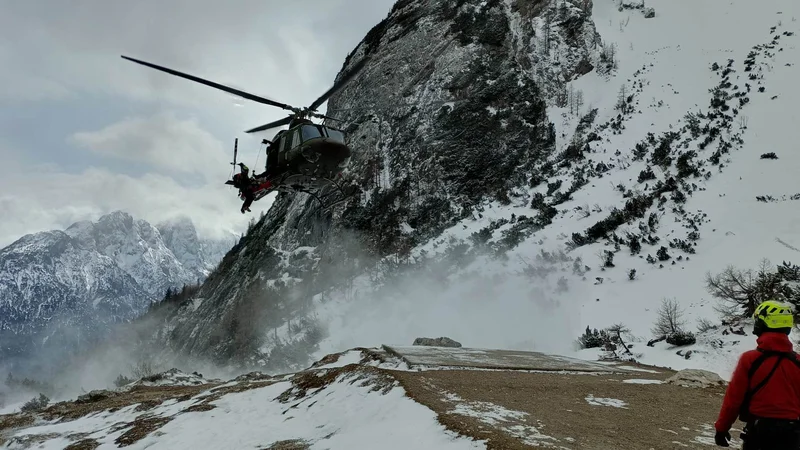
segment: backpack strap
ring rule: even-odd
[[[766,359],[772,356],[777,356],[778,358],[775,364],[767,376],[757,385],[753,388],[747,391],[740,408],[740,416],[743,421],[748,422],[752,419],[749,408],[752,398],[759,390],[763,388],[774,374],[782,361],[785,358],[793,362],[800,369],[800,360],[798,360],[797,354],[793,352],[781,352],[765,350],[758,348],[757,350],[762,353],[753,363],[748,373],[748,386],[750,381],[758,369]]]

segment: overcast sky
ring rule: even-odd
[[[239,138],[239,158],[254,170],[263,170],[264,158],[260,151],[260,139],[271,137],[277,130],[246,136],[245,130],[285,116],[284,110],[255,103],[121,59],[121,54],[186,72],[296,106],[307,106],[331,85],[346,56],[370,29],[387,15],[395,0],[306,0],[283,2],[268,0],[140,0],[134,1],[88,0],[41,2],[0,0],[0,203],[0,247],[8,244],[27,233],[67,227],[76,220],[92,219],[119,208],[153,223],[182,213],[192,217],[201,233],[209,236],[226,230],[241,231],[249,218],[270,205],[265,199],[253,205],[253,213],[243,217],[235,190],[223,184],[230,175],[233,140]]]

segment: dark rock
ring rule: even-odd
[[[413,343],[414,346],[425,346],[448,347],[458,348],[462,347],[462,344],[447,337],[441,337],[437,338],[416,338]]]
[[[98,402],[108,398],[113,397],[120,394],[115,392],[106,390],[94,390],[86,394],[80,395],[75,401],[75,403],[81,404]]]

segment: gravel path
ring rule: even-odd
[[[673,375],[673,371],[658,369],[659,373],[637,372],[630,374],[570,374],[472,370],[391,371],[412,398],[437,412],[442,423],[450,429],[488,442],[490,449],[525,449],[533,447],[604,450],[651,450],[688,448],[713,449],[713,423],[716,419],[725,387],[694,388],[658,383]],[[638,380],[634,383],[623,382],[630,379]]]

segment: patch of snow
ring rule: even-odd
[[[454,404],[454,408],[449,412],[475,418],[488,425],[503,430],[520,439],[526,444],[533,446],[556,447],[554,443],[559,441],[555,438],[541,433],[537,427],[541,428],[541,423],[537,421],[536,427],[528,423],[530,414],[525,412],[512,410],[489,402],[477,401],[467,401],[455,394],[449,392],[444,394],[444,398],[449,402]]]
[[[649,373],[660,373],[660,372],[653,370],[645,369],[632,366],[628,366],[627,365],[623,366],[617,366],[617,368],[622,369],[633,371]]]
[[[622,383],[635,384],[662,384],[665,382],[661,380],[647,379],[627,379],[622,381],[624,382]]]
[[[623,401],[618,399],[608,398],[597,398],[590,394],[585,397],[585,399],[589,404],[597,406],[608,406],[620,408],[627,409],[627,403]]]

